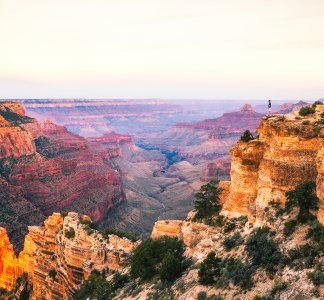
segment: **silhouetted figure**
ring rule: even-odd
[[[270,116],[271,112],[271,100],[268,100],[268,113]]]

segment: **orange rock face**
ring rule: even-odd
[[[320,134],[315,134],[313,124],[302,124],[302,120],[296,120],[289,116],[284,121],[276,117],[262,120],[258,130],[259,138],[246,143],[241,141],[231,150],[232,159],[231,172],[231,184],[228,198],[224,202],[224,210],[232,214],[240,214],[247,215],[252,221],[256,219],[262,220],[263,210],[272,200],[276,201],[285,202],[285,192],[294,188],[300,183],[308,181],[317,181],[317,194],[321,201],[321,208],[319,214],[322,219],[323,209],[323,139]]]
[[[126,239],[111,234],[107,240],[98,232],[82,224],[80,220],[90,220],[88,217],[79,215],[75,213],[70,213],[63,219],[60,214],[55,213],[44,222],[44,227],[30,226],[28,235],[25,238],[24,249],[17,260],[4,228],[0,228],[0,287],[10,290],[14,285],[17,278],[23,272],[27,272],[33,287],[32,299],[70,299],[74,291],[78,289],[83,280],[87,279],[92,270],[96,270],[107,273],[117,270],[121,270],[124,266],[125,260],[130,253],[139,243],[133,243]],[[74,236],[68,237],[66,231],[74,231]]]
[[[8,290],[12,289],[15,285],[16,278],[21,274],[21,270],[18,264],[18,261],[15,255],[13,247],[9,240],[6,230],[0,226],[0,288],[8,289]]]

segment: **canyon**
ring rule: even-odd
[[[110,209],[124,199],[124,195],[120,173],[112,167],[109,155],[106,153],[90,149],[85,139],[69,132],[65,127],[57,125],[49,121],[39,123],[34,119],[25,116],[22,104],[2,102],[0,106],[0,114],[3,119],[0,126],[0,199],[1,203],[0,216],[0,225],[6,227],[9,235],[18,250],[22,248],[22,237],[27,233],[27,225],[38,225],[49,215],[55,211],[74,211],[88,214],[96,221],[103,220]]]
[[[235,233],[240,234],[242,240],[246,241],[259,226],[269,226],[274,232],[274,238],[281,252],[287,255],[295,248],[303,246],[308,241],[307,232],[311,226],[308,224],[300,225],[290,237],[284,234],[285,223],[293,216],[287,215],[274,217],[276,213],[270,202],[275,202],[283,206],[286,200],[285,193],[303,182],[315,181],[319,207],[316,213],[317,220],[324,224],[323,170],[324,128],[320,120],[324,110],[324,105],[317,105],[315,113],[302,117],[296,112],[285,115],[270,115],[262,117],[254,138],[249,141],[239,140],[230,151],[231,161],[230,181],[221,181],[219,185],[222,190],[220,201],[223,205],[222,215],[226,226],[230,224],[236,224],[229,232],[219,226],[215,226],[194,220],[195,211],[190,212],[184,220],[169,219],[156,221],[151,234],[153,240],[164,236],[175,237],[183,241],[186,247],[185,256],[193,261],[194,265],[190,268],[168,288],[176,299],[196,299],[201,292],[208,296],[221,295],[225,300],[238,296],[246,300],[250,300],[261,294],[269,293],[279,280],[285,282],[286,288],[278,294],[280,299],[321,299],[324,293],[321,285],[317,290],[318,297],[312,292],[315,288],[308,274],[315,271],[314,267],[307,267],[299,271],[287,265],[274,277],[259,269],[253,277],[255,286],[251,289],[243,292],[236,286],[232,285],[227,289],[203,285],[198,282],[198,267],[212,250],[223,258],[228,254],[237,256],[245,260],[244,243],[228,252],[224,247],[224,241]],[[116,270],[127,272],[127,259],[140,242],[134,242],[112,235],[107,240],[97,231],[90,228],[91,218],[76,213],[60,214],[55,213],[44,222],[44,227],[30,226],[23,251],[16,257],[5,228],[0,228],[0,287],[10,290],[15,284],[17,277],[26,271],[33,286],[32,299],[69,299],[92,270],[97,270],[108,277]],[[148,151],[137,146],[129,136],[112,133],[97,138],[81,139],[85,144],[80,143],[80,137],[68,138],[69,146],[60,148],[63,152],[76,146],[80,151],[85,151],[89,146],[96,153],[103,153],[111,168],[120,170],[125,193],[139,193],[139,183],[144,181],[148,191],[161,187],[146,178],[155,164],[155,178],[166,181],[176,179],[170,175],[177,175],[179,164],[183,170],[189,161],[181,161],[173,164],[165,171],[170,177],[160,174],[163,163],[167,159],[157,150]],[[127,292],[127,286],[116,295],[115,299],[146,299],[158,288],[152,282],[138,282],[138,292],[134,295]],[[129,216],[122,221],[124,228],[134,228],[146,215],[141,213],[149,206],[140,201],[137,212],[133,206]],[[37,148],[37,142],[33,151],[57,155],[58,148],[45,143],[45,147]],[[42,125],[44,135],[51,136],[52,122]],[[62,142],[66,133],[62,126],[55,140]],[[128,201],[119,202],[110,212],[117,212],[114,210]],[[178,188],[170,197],[174,201],[178,196]],[[210,165],[209,170],[221,169],[220,166]],[[49,275],[51,270],[57,271],[54,279]],[[66,235],[73,229],[74,237]],[[208,179],[212,176],[207,172],[203,174]],[[124,222],[133,219],[133,225]],[[139,198],[135,194],[132,202]],[[35,126],[34,120],[29,126]]]

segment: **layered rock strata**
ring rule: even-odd
[[[319,219],[323,221],[323,141],[323,127],[317,123],[321,107],[318,107],[316,114],[304,120],[296,119],[294,115],[287,115],[284,119],[280,116],[273,116],[263,119],[258,129],[258,138],[248,142],[239,141],[236,146],[231,149],[232,162],[231,169],[231,182],[228,199],[224,199],[224,209],[232,215],[239,214],[247,215],[252,220],[258,219],[262,220],[264,209],[271,201],[285,202],[285,193],[290,190],[294,189],[298,184],[309,181],[317,181],[317,192],[320,202]]]
[[[13,287],[17,278],[24,272],[28,273],[28,277],[33,286],[32,299],[70,299],[74,291],[78,289],[80,284],[89,276],[92,270],[97,270],[102,273],[107,274],[113,271],[122,270],[128,256],[137,245],[124,238],[120,238],[114,235],[109,235],[107,240],[98,232],[89,228],[83,221],[91,221],[87,216],[70,213],[64,218],[59,213],[55,213],[44,222],[44,227],[33,226],[29,227],[29,232],[25,239],[24,249],[20,254],[18,258],[15,257],[12,246],[4,229],[0,227],[0,287],[9,290]],[[67,232],[75,232],[68,236]]]

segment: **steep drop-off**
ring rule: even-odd
[[[323,130],[322,125],[318,123],[322,107],[318,106],[317,111],[314,115],[301,118],[296,114],[288,115],[284,117],[277,115],[269,116],[263,119],[258,129],[258,138],[248,142],[240,141],[231,151],[232,158],[231,175],[231,182],[228,199],[225,200],[224,208],[232,213],[237,213],[247,215],[252,219],[256,218],[262,220],[263,210],[272,201],[285,202],[285,192],[292,189],[302,182],[313,181],[317,181],[318,196],[323,201],[322,187],[323,183]],[[322,208],[319,213],[321,220]]]

